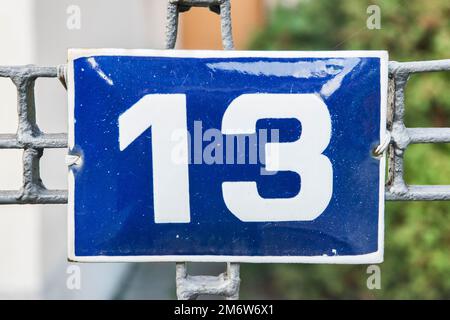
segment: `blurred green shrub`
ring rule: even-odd
[[[425,299],[450,298],[450,202],[389,202],[386,209],[385,261],[381,266],[382,290],[369,290],[366,286],[366,266],[324,265],[242,265],[242,298],[286,298],[290,299],[331,298],[345,299],[350,298],[372,299],[377,298],[421,298]],[[303,0],[294,8],[279,7],[271,12],[267,26],[255,38],[250,48],[262,50],[309,50],[380,49],[389,51],[390,60],[406,61],[450,58],[450,0],[392,0],[376,1],[354,0]],[[406,93],[406,124],[411,127],[418,126],[450,126],[450,72],[413,75],[409,82]],[[450,144],[436,145],[412,145],[405,154],[405,174],[407,182],[417,184],[450,184]],[[370,30],[366,27],[367,7],[373,3],[381,8],[381,29]]]

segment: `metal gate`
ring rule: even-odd
[[[67,190],[48,190],[40,178],[39,162],[46,148],[67,148],[67,133],[49,134],[41,131],[36,122],[34,94],[34,87],[36,79],[41,77],[58,78],[65,87],[65,74],[66,66],[46,67],[30,65],[27,66],[0,66],[0,77],[9,78],[17,88],[17,98],[18,126],[16,134],[0,134],[0,149],[23,149],[23,181],[21,190],[0,190],[0,204],[60,204],[67,203]],[[408,62],[403,63],[392,61],[389,64],[388,112],[387,127],[391,135],[388,150],[388,177],[385,190],[387,200],[450,200],[450,185],[407,185],[403,176],[403,156],[409,144],[428,143],[450,143],[450,128],[407,128],[404,123],[405,103],[405,88],[411,74],[416,73],[442,71],[450,71],[450,59],[444,60]],[[185,262],[179,262],[176,267],[176,279],[177,295],[179,299],[194,299],[204,294],[222,296],[228,299],[238,299],[240,280],[238,263],[228,263],[226,271],[218,276],[189,276]],[[230,0],[169,0],[167,12],[166,47],[172,50],[175,46],[179,13],[187,11],[192,7],[207,7],[221,17],[222,42],[225,50],[233,49]]]

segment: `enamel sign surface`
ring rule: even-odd
[[[69,96],[69,154],[80,157],[69,169],[69,259],[77,261],[196,261],[336,263],[375,263],[383,260],[384,200],[384,159],[374,157],[371,151],[385,139],[387,87],[387,52],[377,51],[303,52],[201,51],[174,51],[101,49],[93,50],[69,50],[68,84]]]

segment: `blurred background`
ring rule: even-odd
[[[378,49],[389,51],[390,60],[405,61],[450,58],[450,2],[446,0],[339,0],[232,0],[233,33],[237,49],[268,50],[317,50]],[[450,298],[450,202],[388,202],[386,210],[385,262],[381,266],[381,290],[368,290],[366,266],[267,264],[242,264],[241,269],[241,298],[307,299],[314,298],[360,299],[398,298],[429,299]],[[74,298],[91,299],[175,298],[175,267],[173,263],[73,264],[66,261],[66,205],[34,205],[30,206],[0,206],[0,298],[70,299]],[[163,48],[167,0],[4,0],[0,4],[0,65],[33,64],[54,66],[66,62],[67,47]],[[406,90],[406,125],[410,127],[450,127],[450,72],[413,75]],[[406,182],[413,184],[450,184],[450,144],[430,145],[422,144],[409,147],[405,156]],[[181,15],[177,49],[221,49],[220,18],[207,9],[195,8]],[[43,132],[67,132],[67,101],[65,89],[54,79],[39,79],[36,84],[37,121]],[[47,187],[65,189],[67,172],[64,162],[65,150],[46,150],[41,163],[42,178]],[[17,124],[15,88],[9,79],[0,78],[0,133],[15,133]],[[18,189],[21,184],[21,150],[0,150],[0,189]],[[216,274],[225,270],[224,264],[189,264],[189,272],[193,274]],[[367,22],[373,11],[368,12],[369,5],[378,5],[380,12],[380,28],[368,28]],[[80,289],[66,285],[73,274],[72,265],[77,266],[81,276]]]

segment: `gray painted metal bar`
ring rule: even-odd
[[[406,128],[407,132],[406,132],[409,137],[410,143],[450,143],[450,128]]]

